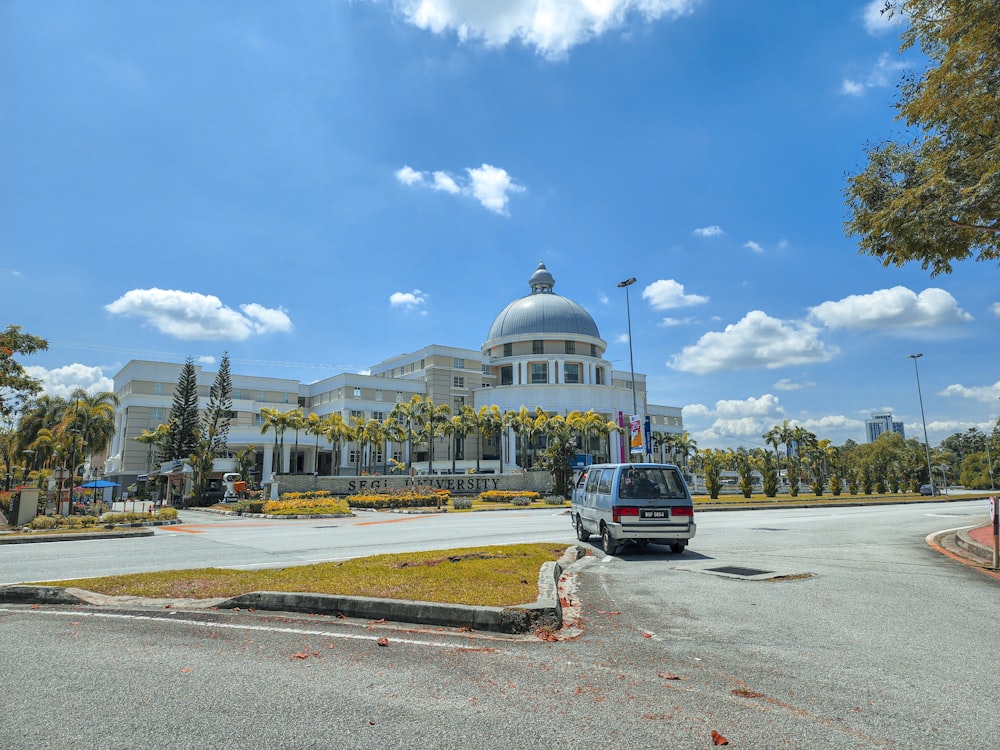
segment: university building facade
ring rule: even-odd
[[[415,395],[449,407],[453,415],[465,407],[497,406],[501,412],[542,409],[549,414],[593,411],[626,428],[633,409],[633,373],[615,370],[604,357],[606,345],[589,313],[575,302],[554,292],[555,281],[542,262],[529,279],[530,293],[511,302],[495,319],[480,350],[434,345],[381,361],[364,374],[342,373],[308,384],[296,380],[231,373],[233,394],[228,443],[232,454],[254,445],[257,458],[256,481],[267,482],[276,474],[349,475],[358,464],[385,466],[389,457],[413,466],[417,473],[452,471],[464,473],[477,467],[489,473],[513,472],[525,465],[513,434],[481,440],[477,434],[438,439],[430,467],[427,446],[413,447],[414,455],[407,455],[408,443],[389,442],[374,448],[377,455],[359,456],[360,446],[348,443],[340,453],[339,466],[334,466],[335,450],[324,438],[290,430],[283,435],[279,466],[274,463],[274,432],[262,434],[264,408],[285,412],[297,408],[321,418],[338,413],[348,426],[358,419],[386,420],[396,404],[410,401]],[[173,395],[183,364],[132,359],[114,376],[114,388],[121,401],[116,413],[116,432],[105,463],[104,476],[124,487],[159,470],[150,447],[135,439],[169,420]],[[683,433],[681,408],[647,403],[645,374],[634,373],[635,400],[639,413],[649,417],[652,432]],[[195,365],[200,406],[206,407],[216,374]],[[613,433],[603,447],[611,460],[628,460],[621,434]],[[581,446],[583,454],[594,446]]]

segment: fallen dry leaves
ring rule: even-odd
[[[728,745],[728,739],[713,729],[711,732],[711,737],[715,745]]]
[[[383,647],[389,646],[389,642],[388,638],[384,637],[380,637],[376,642],[378,646]]]

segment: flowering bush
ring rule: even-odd
[[[351,507],[373,509],[421,507],[446,505],[451,500],[450,490],[438,490],[430,491],[419,489],[415,490],[405,490],[380,493],[360,493],[346,497],[347,504]]]
[[[283,499],[269,501],[263,505],[262,512],[268,515],[350,515],[350,510],[346,503],[329,495],[314,497],[310,499],[300,497],[287,500],[289,494],[301,495],[310,493],[289,493],[282,496]]]
[[[452,507],[456,510],[468,510],[472,508],[473,500],[469,497],[457,497],[452,500]]]

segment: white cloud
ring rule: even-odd
[[[479,168],[466,168],[467,179],[461,179],[445,171],[419,172],[406,165],[394,173],[397,180],[403,185],[421,187],[456,195],[465,195],[476,199],[481,205],[489,210],[502,215],[507,215],[507,205],[512,194],[526,191],[525,187],[516,183],[506,170],[485,163]]]
[[[615,340],[617,343],[624,344],[628,343],[629,337],[627,333],[624,333],[617,336]]]
[[[704,420],[711,420],[711,426],[696,433],[700,447],[709,447],[709,443],[731,443],[733,438],[739,439],[756,444],[762,444],[762,435],[775,424],[785,420],[785,411],[778,399],[772,394],[763,394],[762,396],[743,399],[718,400],[712,409],[699,403],[683,407],[683,417],[686,423],[694,423]]]
[[[669,317],[664,317],[658,325],[662,327],[672,327],[685,325],[689,325],[695,322],[693,318],[685,318],[681,319]]]
[[[995,315],[1000,318],[1000,302],[996,303],[994,303],[990,308],[994,315]]]
[[[672,19],[692,12],[702,0],[537,0],[396,0],[395,5],[406,21],[420,28],[438,34],[454,32],[462,43],[477,39],[489,47],[501,47],[513,41],[535,49],[548,59],[561,57],[573,47],[625,25],[631,17],[640,16],[647,24],[663,17]]]
[[[724,331],[706,333],[694,344],[686,347],[666,364],[673,369],[699,374],[759,367],[774,369],[786,366],[828,361],[839,352],[835,347],[826,347],[818,337],[819,330],[808,323],[775,319],[758,310],[749,312],[739,323],[727,326]]]
[[[803,420],[799,422],[801,426],[817,435],[821,439],[825,437],[830,440],[830,434],[844,434],[852,432],[864,435],[864,421],[847,417],[842,415],[830,415],[820,418]],[[840,440],[835,440],[834,443],[840,443]]]
[[[776,382],[773,386],[775,390],[784,391],[791,391],[814,387],[816,383],[805,381],[798,383],[794,382],[787,378],[782,378]]]
[[[409,311],[419,308],[426,304],[427,296],[418,289],[411,292],[395,292],[389,296],[391,307],[402,307]]]
[[[406,185],[410,185],[419,183],[424,179],[422,174],[407,165],[405,165],[394,173],[398,181]]]
[[[653,308],[660,310],[691,306],[705,303],[709,301],[709,297],[685,293],[684,286],[675,280],[658,280],[646,286],[642,293],[642,298],[647,299]]]
[[[39,380],[42,384],[44,393],[48,395],[67,398],[78,388],[82,388],[89,394],[114,391],[113,379],[105,376],[101,368],[75,363],[50,370],[37,366],[24,366],[25,372],[30,376]]]
[[[112,314],[142,318],[162,333],[184,340],[214,340],[227,339],[241,341],[253,336],[276,332],[291,332],[292,322],[283,308],[272,309],[253,303],[240,305],[241,313],[226,306],[216,296],[184,291],[153,288],[131,290],[104,308]]]
[[[891,58],[888,53],[882,53],[861,81],[855,78],[843,80],[841,87],[841,94],[859,96],[865,93],[869,88],[885,88],[891,85],[900,72],[909,67],[907,63]]]
[[[744,247],[749,249],[756,253],[762,253],[764,250],[762,246],[758,243],[752,240],[748,241],[744,244]]]
[[[852,295],[836,301],[828,301],[810,309],[810,316],[830,328],[844,328],[850,330],[920,328],[932,327],[971,321],[973,317],[961,309],[952,295],[942,289],[928,288],[918,295],[906,287],[898,286],[862,295]]]
[[[866,91],[864,84],[850,79],[845,79],[841,85],[841,93],[847,95],[856,96],[860,96]]]
[[[525,188],[514,183],[509,174],[505,170],[484,163],[480,168],[467,168],[466,170],[470,177],[472,194],[485,208],[500,214],[507,214],[506,208],[510,193],[523,192]]]
[[[212,367],[216,364],[216,360],[215,356],[211,355],[200,355],[195,357],[195,361],[199,364],[205,367]]]
[[[446,173],[441,171],[435,171],[433,174],[433,181],[432,186],[434,190],[439,190],[453,194],[457,194],[461,191],[458,185],[452,177]]]
[[[954,396],[979,401],[984,403],[988,403],[995,406],[1000,398],[1000,381],[998,381],[990,386],[980,386],[968,387],[957,384],[949,385],[937,395],[948,397]]]
[[[870,35],[877,36],[895,30],[902,25],[902,16],[898,12],[891,15],[882,11],[885,6],[885,0],[871,0],[864,8],[862,20],[865,28]]]
[[[709,237],[724,236],[726,233],[717,225],[713,225],[694,229],[694,234],[703,237]]]

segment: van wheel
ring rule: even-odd
[[[577,514],[575,521],[576,535],[579,541],[584,542],[589,542],[591,534],[585,530],[581,517]]]
[[[618,551],[619,548],[611,535],[609,528],[607,526],[603,526],[601,532],[602,543],[606,555],[615,555]]]
[[[686,544],[682,542],[675,542],[670,545],[671,551],[676,554],[681,554],[685,550]]]

